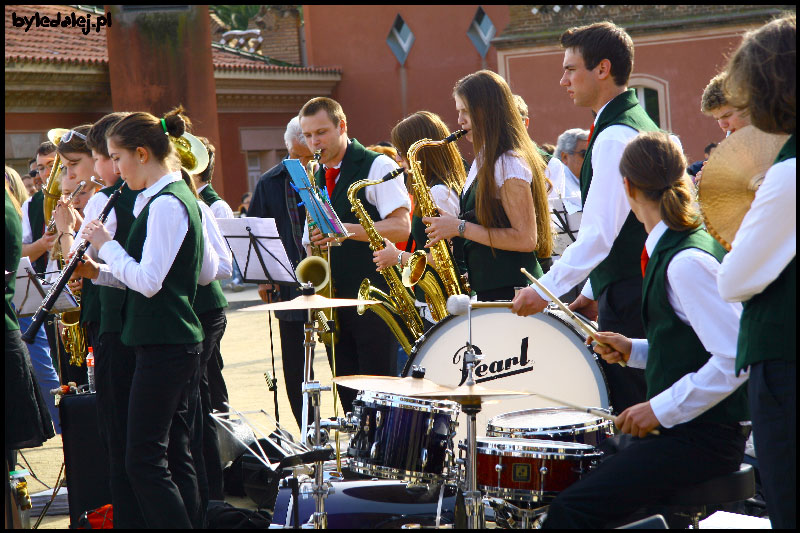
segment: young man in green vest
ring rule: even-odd
[[[628,408],[617,417],[616,424],[622,433],[632,436],[621,448],[614,438],[599,446],[606,454],[602,462],[588,475],[566,489],[550,504],[544,528],[608,528],[632,521],[631,514],[643,507],[657,505],[684,488],[739,470],[749,428],[739,424],[748,419],[746,387],[747,375],[735,376],[736,342],[741,305],[724,302],[716,287],[716,277],[725,251],[700,225],[700,217],[693,206],[692,184],[685,173],[686,161],[679,146],[664,132],[646,132],[637,136],[625,149],[620,164],[626,194],[637,219],[642,222],[648,234],[640,259],[640,275],[644,276],[641,314],[647,338],[633,339],[615,332],[597,333],[603,344],[594,349],[610,364],[624,359],[630,366],[645,369],[648,399]],[[658,436],[648,434],[660,425]]]
[[[620,156],[628,143],[641,131],[656,131],[658,127],[639,104],[635,92],[626,88],[633,66],[633,41],[623,29],[608,21],[569,29],[560,38],[565,52],[561,82],[576,105],[591,109],[596,115],[580,176],[583,213],[578,239],[569,246],[547,274],[538,280],[557,296],[563,295],[588,276],[589,280],[570,308],[594,320],[599,315],[599,329],[618,332],[641,339],[644,335],[640,316],[642,279],[639,270],[639,258],[646,236],[643,226],[631,212],[625,197],[619,170]],[[612,405],[616,413],[642,401],[645,396],[644,376],[642,370],[601,363],[607,378]],[[522,316],[540,312],[547,306],[548,297],[537,289],[530,287],[519,292],[511,310]]]
[[[773,21],[746,36],[727,67],[728,83],[726,87],[733,105],[748,108],[753,126],[763,131],[791,135],[766,174],[722,264],[718,279],[719,292],[729,301],[743,302],[736,366],[737,373],[750,368],[749,390],[754,442],[769,515],[773,528],[796,528],[796,181],[796,20],[793,14]]]
[[[376,271],[366,232],[352,211],[346,192],[351,184],[363,179],[378,180],[398,167],[389,157],[365,149],[357,140],[348,138],[346,117],[338,102],[325,97],[312,99],[304,105],[299,114],[301,127],[307,144],[312,151],[321,150],[321,167],[316,177],[319,187],[326,187],[333,207],[350,236],[341,241],[341,246],[333,246],[330,253],[331,271],[334,294],[336,298],[356,298],[359,286],[365,277],[374,285],[388,292],[384,278]],[[336,375],[368,374],[373,375],[391,375],[394,370],[398,345],[387,325],[374,313],[357,314],[355,306],[337,309],[337,319],[340,332],[336,350]],[[401,179],[393,179],[382,184],[364,188],[358,194],[378,233],[393,242],[403,241],[410,236],[410,204],[407,190]],[[356,392],[345,388],[338,388],[344,410],[350,411]],[[304,238],[304,244],[325,245],[333,239],[324,238],[316,228],[309,239]]]

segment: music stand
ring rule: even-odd
[[[41,281],[34,271],[28,257],[22,257],[18,268],[15,274],[16,279],[13,303],[19,317],[26,317],[34,315],[49,291],[51,284]],[[66,285],[49,314],[58,314],[79,309],[79,304]]]
[[[218,224],[229,247],[242,272],[243,280],[250,283],[265,283],[283,285],[294,285],[298,284],[293,268],[280,239],[274,218],[243,217],[245,218],[217,219]]]

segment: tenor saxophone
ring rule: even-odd
[[[359,299],[378,299],[381,303],[369,307],[385,321],[398,339],[406,352],[410,353],[413,341],[421,337],[424,331],[423,323],[415,304],[415,298],[403,284],[401,280],[401,274],[396,265],[380,270],[389,288],[389,295],[372,286],[367,278],[362,282],[358,295]],[[382,183],[382,179],[373,181],[367,180],[361,180],[354,183],[348,188],[347,195],[352,205],[352,210],[356,215],[361,225],[366,230],[371,250],[378,251],[385,247],[383,239],[376,229],[374,223],[357,197],[357,193],[365,187]],[[358,313],[362,315],[366,311],[365,306],[359,306]],[[403,322],[403,326],[396,321],[395,316],[399,317]],[[398,170],[395,175],[399,174]]]
[[[450,296],[462,294],[470,294],[470,289],[465,277],[458,273],[449,245],[446,240],[442,240],[433,245],[430,249],[435,265],[432,265],[439,276],[446,293],[442,296],[437,284],[431,284],[423,275],[426,264],[426,256],[424,251],[415,252],[409,265],[412,273],[409,281],[412,285],[420,279],[420,286],[425,292],[433,317],[438,321],[446,315],[446,299]],[[459,130],[439,141],[433,141],[427,138],[417,141],[411,145],[407,153],[410,176],[415,198],[422,217],[435,217],[440,215],[439,210],[432,197],[430,189],[425,180],[417,154],[422,148],[427,147],[444,145],[454,141],[466,134],[466,130]]]

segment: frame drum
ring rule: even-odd
[[[527,317],[520,317],[503,308],[479,308],[472,310],[472,343],[484,358],[475,368],[476,382],[490,388],[536,392],[588,407],[610,408],[608,391],[604,374],[591,348],[584,343],[585,336],[557,311],[549,310]],[[468,338],[468,326],[467,315],[451,315],[439,322],[417,341],[402,376],[410,375],[412,365],[420,365],[426,369],[425,378],[444,386],[457,387],[466,380],[466,371],[463,356]],[[477,418],[477,435],[485,437],[488,421],[495,416],[512,411],[559,405],[536,396],[531,396],[485,403]],[[466,440],[466,415],[459,413],[456,440]]]

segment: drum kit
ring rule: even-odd
[[[401,377],[356,375],[334,377],[333,383],[360,391],[348,415],[328,421],[320,418],[320,392],[330,389],[310,379],[315,329],[311,320],[312,310],[371,302],[325,298],[313,293],[313,287],[305,285],[301,296],[292,301],[255,306],[247,310],[307,309],[304,394],[313,410],[313,438],[308,449],[316,453],[325,450],[326,430],[342,431],[350,435],[345,458],[350,474],[357,480],[345,481],[321,452],[303,486],[291,496],[281,491],[276,500],[273,519],[295,527],[326,527],[483,528],[491,520],[499,527],[531,527],[546,510],[549,502],[560,492],[589,472],[602,456],[597,446],[614,433],[604,374],[581,329],[556,308],[530,317],[520,317],[497,307],[470,305],[466,316],[449,315],[418,340]],[[573,404],[553,400],[565,394],[575,403],[596,408],[575,410]]]

